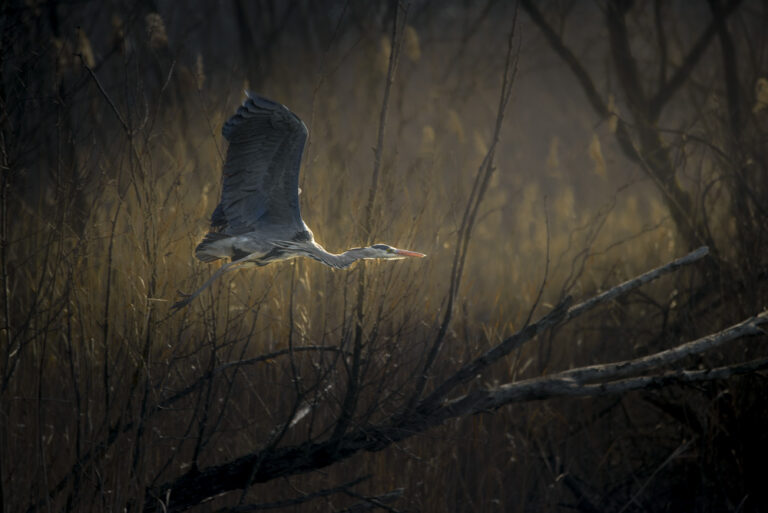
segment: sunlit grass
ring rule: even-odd
[[[172,102],[153,104],[155,118],[126,132],[95,117],[89,129],[119,141],[109,151],[76,161],[79,167],[100,171],[82,193],[89,208],[81,221],[69,202],[71,191],[50,184],[36,205],[14,197],[11,211],[30,213],[12,224],[6,256],[14,283],[10,292],[16,368],[8,387],[14,423],[7,425],[8,461],[21,462],[32,455],[43,460],[38,466],[10,464],[9,484],[20,491],[10,508],[43,498],[90,451],[105,451],[76,485],[68,483],[53,501],[57,510],[73,487],[81,486],[100,499],[80,498],[85,508],[109,510],[132,500],[142,503],[147,476],[169,479],[188,469],[201,434],[208,444],[197,459],[200,467],[226,461],[263,446],[277,426],[289,420],[297,390],[318,392],[319,405],[286,435],[283,445],[329,435],[345,392],[344,353],[357,328],[363,331],[368,368],[361,403],[365,422],[375,422],[396,411],[444,313],[449,275],[463,209],[476,171],[488,147],[496,92],[480,76],[475,98],[459,101],[437,80],[413,27],[408,27],[405,60],[390,114],[382,175],[372,228],[376,241],[429,254],[426,260],[358,263],[351,271],[334,271],[310,259],[287,262],[227,274],[183,311],[170,315],[178,291],[194,291],[221,263],[201,264],[192,255],[220,193],[220,166],[226,147],[217,131],[239,102],[237,95],[206,88],[204,80],[177,85]],[[584,297],[684,253],[658,190],[645,179],[619,180],[597,137],[585,137],[583,152],[594,167],[577,167],[553,145],[535,169],[520,169],[514,156],[516,126],[513,104],[492,181],[474,231],[455,315],[434,373],[439,377],[523,326],[532,308],[543,313],[565,295]],[[407,485],[413,511],[447,511],[457,504],[525,510],[531,503],[525,489],[542,490],[561,473],[553,462],[541,462],[545,454],[574,451],[579,443],[603,447],[589,432],[575,434],[559,403],[458,420],[378,455],[359,455],[323,474],[295,477],[294,485],[315,488],[370,472],[376,476],[369,493]],[[301,181],[302,215],[319,242],[333,253],[364,244],[366,235],[362,220],[371,181],[373,142],[389,43],[383,40],[328,75],[316,92],[279,67],[263,92],[290,107],[311,126]],[[649,287],[644,297],[618,306],[607,318],[568,329],[560,339],[546,338],[516,353],[481,378],[495,384],[589,361],[595,355],[630,355],[657,341],[660,310],[674,304],[677,283],[666,282]],[[283,356],[226,371],[196,392],[170,404],[163,403],[208,371],[289,347],[317,346],[328,352],[297,352],[292,364]],[[739,231],[729,216],[733,200],[720,189],[708,207],[720,242]],[[595,471],[608,483],[622,441],[601,454]],[[265,502],[291,492],[291,485],[254,486],[253,495]],[[366,268],[362,317],[356,317],[357,289],[361,267]],[[100,95],[88,99],[105,117],[113,114]],[[615,337],[622,326],[637,330],[630,345]],[[144,115],[136,104],[118,102],[135,120]],[[580,421],[597,414],[600,404],[584,407]],[[102,447],[112,432],[121,434],[118,442]],[[691,188],[715,175],[709,168]],[[202,60],[196,61],[198,79],[204,75]]]

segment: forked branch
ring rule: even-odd
[[[742,337],[766,336],[763,325],[768,324],[768,311],[720,331],[670,349],[630,360],[581,367],[546,376],[508,383],[491,389],[477,388],[452,399],[446,396],[459,385],[467,383],[493,363],[507,355],[511,350],[554,326],[565,323],[601,304],[616,298],[660,276],[702,259],[707,253],[707,248],[700,248],[690,254],[637,277],[572,307],[569,299],[564,300],[548,314],[510,337],[464,366],[438,386],[408,416],[396,415],[376,425],[367,425],[345,431],[342,436],[281,447],[272,445],[222,464],[190,472],[147,492],[144,511],[183,511],[215,496],[253,484],[266,482],[281,477],[311,472],[335,464],[361,451],[377,451],[439,424],[448,419],[479,413],[512,404],[558,397],[587,397],[622,394],[634,390],[661,387],[677,383],[719,380],[735,375],[768,369],[768,358],[708,369],[669,369],[670,365],[688,356],[700,354]]]
[[[481,371],[544,331],[560,323],[567,322],[600,305],[680,268],[698,261],[709,253],[708,247],[700,247],[687,255],[645,273],[627,281],[572,307],[570,298],[566,298],[550,312],[539,320],[508,337],[482,355],[466,365],[436,388],[420,405],[419,410],[425,412],[432,410],[446,397],[448,393],[459,385],[467,382],[477,376]]]
[[[640,389],[656,388],[684,382],[712,381],[768,368],[768,357],[748,362],[701,370],[676,369],[671,371],[625,379],[615,379],[643,371],[659,369],[690,355],[699,354],[738,338],[766,334],[759,326],[768,323],[768,310],[758,315],[718,332],[670,349],[632,360],[578,368],[547,376],[506,384],[490,389],[476,390],[449,402],[434,414],[444,419],[476,413],[498,408],[507,404],[559,397],[586,397],[614,395]]]

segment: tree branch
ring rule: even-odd
[[[567,298],[542,319],[505,339],[499,344],[462,368],[439,386],[420,404],[419,409],[422,413],[427,412],[437,407],[450,391],[459,385],[472,379],[490,365],[542,332],[562,322],[567,322],[600,305],[682,267],[694,263],[707,255],[709,251],[707,247],[701,247],[689,254],[625,282],[579,304],[569,308],[571,298]]]
[[[693,69],[698,63],[713,38],[718,31],[719,25],[725,21],[736,9],[741,4],[742,0],[731,0],[727,5],[720,10],[720,17],[713,19],[705,30],[699,37],[683,60],[682,64],[677,68],[672,76],[657,92],[650,101],[649,110],[649,115],[651,119],[657,119],[661,111],[666,104],[688,78]]]
[[[501,139],[501,132],[506,111],[510,98],[517,70],[517,58],[514,52],[514,38],[517,19],[517,10],[512,21],[512,26],[507,39],[507,48],[497,111],[491,143],[476,173],[472,189],[468,199],[457,236],[456,249],[454,253],[447,302],[444,315],[435,339],[432,343],[422,368],[416,379],[416,383],[409,402],[403,414],[407,416],[420,398],[427,384],[430,371],[436,360],[453,317],[454,305],[462,279],[472,233],[480,206],[495,168],[494,164],[495,150]]]
[[[768,368],[768,359],[764,358],[741,364],[694,371],[676,370],[664,374],[609,381],[642,371],[667,365],[690,355],[699,354],[741,337],[766,334],[759,326],[768,323],[768,309],[758,315],[718,332],[670,349],[641,358],[608,364],[588,366],[565,371],[552,375],[503,385],[491,390],[479,390],[453,400],[442,414],[448,417],[474,413],[488,409],[497,408],[507,403],[565,396],[589,396],[612,395],[642,388],[654,388],[680,382],[708,381]],[[596,385],[587,383],[600,380]]]
[[[567,47],[562,39],[548,23],[539,9],[535,1],[531,0],[521,0],[521,4],[532,20],[542,32],[552,48],[571,70],[580,84],[589,102],[600,118],[607,119],[612,113],[598,91],[596,86],[586,69],[571,50]],[[616,128],[616,137],[624,153],[632,160],[638,162],[640,159],[625,122],[619,117]]]
[[[610,50],[613,57],[616,73],[629,102],[630,110],[635,113],[636,119],[640,116],[643,121],[647,120],[648,113],[646,109],[648,103],[642,85],[636,61],[632,52],[627,31],[625,15],[628,7],[620,2],[608,2],[606,9],[606,18],[610,42]]]
[[[469,415],[495,409],[509,404],[562,397],[595,397],[621,394],[636,390],[658,388],[680,383],[689,383],[725,379],[735,375],[768,369],[768,357],[740,364],[701,370],[676,370],[657,375],[644,376],[594,384],[584,384],[563,374],[506,384],[493,389],[480,389],[455,399],[433,415],[432,421],[441,422],[450,418]],[[768,322],[768,317],[763,314],[761,323]]]
[[[660,277],[699,260],[710,253],[708,246],[702,246],[685,256],[675,260],[616,286],[573,307],[569,311],[565,321],[568,321],[582,314],[586,311],[591,309],[598,304],[606,302],[640,286],[655,280]]]
[[[668,56],[668,47],[663,22],[664,16],[662,10],[664,5],[662,0],[654,0],[654,22],[657,34],[657,40],[659,52],[658,85],[659,89],[666,83],[667,77],[666,73]]]
[[[589,101],[598,115],[604,118],[609,116],[610,112],[589,74],[578,59],[573,53],[565,44],[561,38],[548,23],[539,9],[537,3],[533,0],[521,0],[521,4],[532,20],[539,28],[554,50],[569,67],[574,74],[581,85]]]
[[[728,103],[729,124],[733,137],[738,138],[742,130],[741,115],[741,99],[735,44],[726,24],[727,16],[719,0],[708,0],[714,23],[720,40],[725,84]]]
[[[451,418],[472,414],[514,403],[568,396],[585,397],[620,394],[633,390],[653,388],[684,382],[708,381],[768,368],[768,359],[705,370],[676,370],[665,373],[624,379],[615,379],[644,370],[661,367],[693,354],[698,354],[740,337],[765,333],[759,326],[768,322],[768,311],[719,332],[671,349],[633,360],[572,369],[557,374],[507,384],[488,390],[480,389],[443,403],[445,395],[459,384],[467,382],[492,363],[534,336],[556,325],[570,320],[594,307],[674,270],[699,260],[707,254],[707,248],[700,248],[690,254],[646,273],[569,309],[570,299],[563,300],[552,312],[507,339],[454,374],[425,399],[411,415],[397,417],[379,425],[365,426],[321,442],[308,441],[295,446],[277,447],[273,445],[223,464],[191,472],[146,493],[144,511],[182,511],[214,496],[255,483],[270,481],[279,477],[310,472],[328,466],[345,459],[360,451],[378,451]],[[165,497],[172,490],[171,500],[160,503],[158,497]]]
[[[408,423],[395,426],[369,426],[346,434],[341,440],[316,443],[308,442],[292,447],[271,448],[256,454],[249,454],[225,464],[190,473],[162,486],[155,493],[147,494],[144,512],[167,511],[183,511],[211,497],[240,487],[248,476],[250,483],[266,482],[279,477],[304,473],[322,468],[347,458],[360,451],[378,451],[452,418],[484,412],[510,404],[562,397],[592,397],[622,394],[633,390],[657,388],[675,384],[717,380],[768,368],[768,357],[741,364],[701,370],[676,370],[657,375],[645,376],[594,384],[583,384],[564,373],[504,385],[491,389],[476,390],[451,401],[427,416],[413,415]],[[768,311],[750,319],[753,328],[768,322]],[[173,490],[172,501],[166,501],[161,507],[157,498],[166,496],[169,490]],[[733,339],[715,334],[721,343]],[[259,462],[258,467],[254,467],[255,460]],[[701,347],[699,353],[707,348]]]
[[[759,335],[765,332],[759,326],[768,322],[768,310],[721,331],[675,347],[640,358],[609,364],[588,366],[563,372],[557,375],[573,379],[581,383],[627,376],[646,370],[667,365],[691,355],[698,354],[721,345],[726,342],[746,336]]]
[[[374,162],[371,185],[365,211],[365,219],[364,230],[367,244],[372,244],[374,235],[374,215],[384,148],[384,137],[386,130],[391,88],[396,75],[402,43],[403,34],[407,21],[409,4],[396,1],[388,66],[378,125],[377,144],[374,150]],[[336,439],[340,438],[348,428],[356,409],[360,391],[361,379],[361,362],[363,343],[364,312],[366,285],[365,267],[360,265],[355,313],[356,316],[351,366],[348,367],[347,387],[332,437]]]

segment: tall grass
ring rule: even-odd
[[[259,91],[288,106],[308,123],[311,134],[301,178],[301,213],[319,241],[332,252],[364,244],[370,227],[372,240],[428,253],[421,261],[360,262],[350,271],[333,271],[314,261],[299,260],[228,274],[176,316],[169,313],[178,291],[194,290],[219,265],[196,262],[192,253],[218,200],[221,160],[226,148],[218,129],[239,104],[242,74],[192,58],[161,39],[141,40],[142,19],[115,24],[135,46],[95,67],[85,49],[106,53],[106,37],[40,45],[44,64],[13,56],[33,73],[48,70],[25,96],[4,68],[2,271],[3,275],[2,426],[0,436],[2,499],[6,511],[49,510],[100,511],[142,507],[146,490],[192,469],[222,463],[274,442],[284,445],[330,436],[342,406],[354,331],[363,333],[361,389],[354,421],[358,425],[388,418],[399,410],[445,313],[452,260],[463,207],[491,138],[503,55],[469,40],[446,80],[444,56],[461,47],[441,43],[435,28],[419,20],[407,26],[398,77],[393,86],[378,192],[369,227],[364,222],[390,39],[355,33],[330,42],[318,67],[313,52],[291,54],[289,41]],[[685,486],[699,487],[715,470],[697,470],[695,462],[753,465],[721,454],[736,437],[719,428],[747,414],[764,379],[758,374],[729,388],[679,389],[606,400],[546,402],[455,421],[379,453],[358,455],[324,471],[253,486],[239,498],[234,493],[199,507],[203,512],[238,503],[276,501],[372,474],[356,491],[371,496],[404,486],[398,509],[423,511],[555,510],[601,503],[618,511],[647,482],[648,504],[679,504],[707,512],[692,499],[675,502]],[[624,173],[618,153],[589,146],[542,151],[515,143],[528,129],[515,118],[527,91],[524,73],[507,117],[494,176],[479,211],[453,316],[432,375],[444,374],[524,324],[540,293],[542,312],[565,294],[585,296],[684,252],[660,193],[637,172]],[[727,162],[699,148],[681,164],[708,217],[724,268],[763,279],[742,291],[727,281],[697,297],[707,277],[688,272],[653,286],[519,352],[479,379],[496,383],[608,358],[626,357],[720,327],[764,301],[764,240],[748,239],[733,215],[738,198],[727,185]],[[307,511],[340,510],[359,499],[337,494],[300,506]],[[673,466],[659,467],[682,440],[713,437]],[[755,489],[747,482],[722,484],[728,500]],[[365,300],[357,313],[358,278],[365,271]],[[754,142],[753,165],[765,170],[764,151]],[[297,412],[309,405],[309,414],[281,432]],[[22,117],[9,102],[25,100]],[[757,191],[767,182],[751,170]],[[297,75],[297,63],[318,73]],[[502,32],[479,41],[503,41]],[[181,27],[168,26],[170,42]],[[764,116],[754,129],[759,142]],[[702,105],[702,117],[718,119]]]

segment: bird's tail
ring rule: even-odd
[[[220,242],[224,239],[230,238],[229,235],[219,232],[208,232],[202,241],[198,245],[195,250],[195,257],[204,262],[211,262],[224,257],[228,256],[224,247]]]

